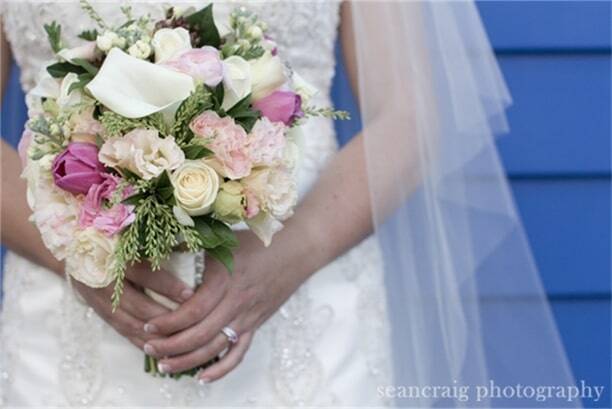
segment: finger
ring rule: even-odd
[[[232,345],[228,352],[216,363],[202,371],[199,375],[199,379],[206,383],[208,383],[222,378],[238,366],[242,361],[252,341],[253,333],[249,332],[242,335],[238,340],[236,344]]]
[[[132,286],[127,282],[124,287],[124,293],[123,293],[120,306],[125,311],[139,320],[143,321],[143,328],[145,322],[155,317],[168,312],[169,310]]]
[[[191,352],[171,358],[165,358],[159,361],[158,368],[161,373],[173,373],[188,370],[204,364],[208,362],[223,352],[229,346],[229,342],[227,338],[224,334],[220,333],[209,343]]]
[[[152,270],[148,264],[140,263],[131,268],[127,275],[129,280],[143,287],[151,290],[176,302],[181,303],[189,299],[195,292],[184,282],[169,272],[162,269],[156,270]]]
[[[169,335],[191,327],[205,318],[222,300],[226,292],[225,284],[227,279],[224,274],[208,274],[203,283],[192,297],[181,305],[175,310],[157,317],[147,322],[146,327],[146,331],[150,333]]]
[[[236,304],[233,301],[227,300],[218,305],[204,320],[189,328],[168,337],[151,340],[145,346],[147,353],[157,357],[175,356],[190,352],[208,343],[221,332],[223,327],[234,320],[238,312]],[[239,333],[237,328],[233,329]]]

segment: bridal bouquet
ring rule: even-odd
[[[234,8],[224,25],[214,20],[212,4],[200,10],[169,8],[164,19],[156,22],[149,16],[134,16],[130,7],[121,8],[126,21],[111,24],[104,21],[88,2],[80,3],[98,27],[80,33],[81,44],[72,48],[65,47],[58,23],[44,26],[56,59],[44,69],[36,86],[27,96],[30,117],[19,148],[26,163],[24,175],[28,183],[28,201],[33,211],[32,219],[40,231],[45,244],[58,259],[65,261],[67,275],[91,287],[106,287],[114,281],[113,308],[119,305],[127,266],[146,259],[155,270],[176,250],[205,251],[232,271],[232,252],[239,245],[231,227],[242,222],[267,245],[293,211],[297,198],[295,178],[298,128],[312,115],[343,119],[347,113],[307,105],[316,90],[282,61],[263,21],[245,8]]]

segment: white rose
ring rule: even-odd
[[[150,45],[142,40],[138,40],[138,41],[128,48],[128,53],[135,58],[143,59],[143,60],[148,58],[152,51]]]
[[[297,94],[300,95],[304,103],[308,103],[308,101],[318,93],[318,89],[308,82],[300,75],[296,72],[293,72],[292,79],[293,85]]]
[[[285,73],[285,68],[278,56],[273,56],[271,52],[266,52],[262,57],[250,62],[251,66],[252,88],[252,96],[254,101],[258,100],[265,97],[281,87],[287,80]]]
[[[278,220],[285,220],[293,214],[293,210],[297,202],[297,189],[294,177],[289,172],[282,168],[266,168],[253,171],[249,176],[242,180],[242,184],[257,196],[262,205],[262,209]]]
[[[117,238],[110,238],[102,234],[92,227],[77,232],[69,248],[69,255],[66,259],[66,271],[70,276],[92,288],[100,288],[108,286],[113,280],[112,267],[114,260],[114,253],[117,241]]]
[[[251,93],[252,89],[251,72],[251,65],[245,60],[238,56],[231,56],[223,61],[224,71],[224,77],[223,81],[224,87],[224,100],[222,106],[223,109],[228,110],[241,100]]]
[[[121,167],[129,170],[146,180],[152,179],[158,176],[164,171],[178,168],[185,160],[184,153],[175,142],[173,137],[161,138],[156,130],[136,129],[123,136],[112,138],[106,141],[100,150],[99,157],[101,162],[111,167]]]
[[[219,188],[219,177],[213,168],[200,160],[188,160],[171,174],[171,181],[174,188],[174,195],[179,206],[190,216],[197,216],[209,213],[216,198]]]
[[[162,28],[155,33],[152,40],[152,44],[155,54],[155,62],[158,63],[168,60],[179,53],[188,50],[192,48],[190,36],[189,32],[185,28],[179,27],[174,29],[166,28]]]
[[[99,49],[104,52],[108,52],[112,48],[115,46],[120,46],[122,43],[121,39],[115,32],[109,31],[105,31],[102,35],[98,35],[96,39],[96,44]],[[125,41],[123,38],[123,44]]]
[[[181,101],[188,97],[195,87],[193,79],[189,75],[177,72],[168,68],[133,57],[117,48],[113,48],[109,53],[98,73],[86,87],[95,98],[108,108],[118,114],[130,118],[140,118],[160,111],[172,118]]]

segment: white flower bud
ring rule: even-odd
[[[261,28],[257,26],[252,26],[249,30],[248,32],[249,36],[253,38],[254,39],[259,39],[263,36],[263,32]]]
[[[101,50],[105,52],[109,51],[114,45],[115,42],[118,37],[116,33],[109,31],[105,31],[102,35],[98,35],[98,36],[96,40],[97,47]]]
[[[135,43],[128,49],[128,53],[132,56],[136,58],[143,59],[143,60],[148,58],[152,51],[151,46],[145,42],[140,40]]]

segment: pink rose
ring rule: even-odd
[[[33,133],[26,127],[23,132],[20,140],[18,146],[18,153],[22,163],[22,167],[26,168],[25,167],[27,164],[27,153],[32,141],[33,137]]]
[[[256,122],[249,136],[249,151],[251,159],[254,165],[260,165],[271,166],[278,162],[282,159],[285,146],[285,126],[280,122],[272,122],[268,119],[264,117]]]
[[[244,129],[240,126],[230,117],[221,118],[218,114],[212,111],[205,111],[193,120],[190,125],[190,129],[199,137],[205,139],[207,146],[214,152],[215,156],[214,161],[210,163],[215,169],[224,176],[234,180],[247,176],[251,171],[252,163],[248,146],[248,137]]]
[[[215,87],[223,80],[223,67],[218,50],[210,46],[206,46],[201,48],[189,50],[183,53],[169,61],[162,64],[178,71],[189,75],[197,80],[203,81],[208,86]]]
[[[102,183],[103,179],[102,174],[104,167],[98,159],[98,149],[96,145],[91,143],[73,142],[68,145],[66,150],[55,158],[52,167],[52,172],[55,183],[59,188],[74,194],[83,194],[87,193],[92,185]]]
[[[291,91],[276,91],[271,94],[253,103],[253,107],[263,113],[261,114],[274,122],[281,122],[288,126],[292,124],[295,120],[304,116],[304,114],[301,108],[301,97],[297,94]]]
[[[115,175],[105,174],[103,183],[92,185],[89,190],[81,208],[78,222],[81,229],[92,226],[110,236],[114,235],[122,230],[133,222],[135,218],[134,210],[134,206],[125,205],[120,203],[110,208],[104,208],[103,203],[104,200],[110,200],[116,191],[118,183],[121,179]],[[123,198],[129,197],[134,191],[131,187],[122,192]]]

